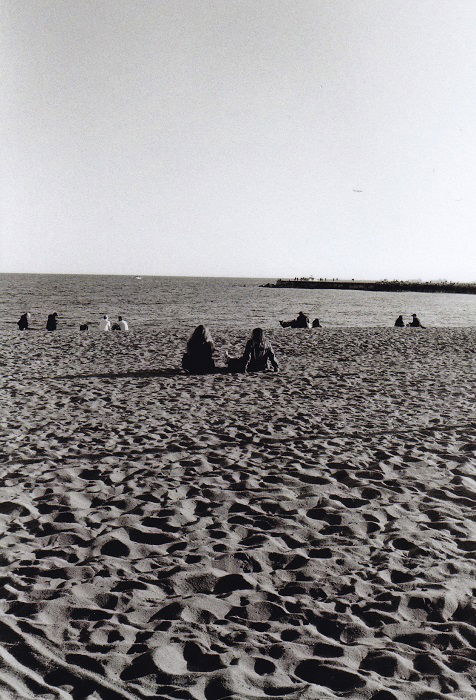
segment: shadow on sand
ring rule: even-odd
[[[45,377],[39,378],[42,380],[70,380],[96,378],[105,379],[138,378],[169,378],[177,376],[189,377],[222,374],[231,374],[230,369],[226,368],[216,368],[214,372],[200,373],[191,373],[179,368],[156,370],[143,370],[119,372],[94,373],[88,374],[75,374]]]
[[[180,369],[164,369],[162,370],[144,370],[117,372],[113,372],[82,374],[74,374],[57,376],[43,377],[44,380],[69,380],[94,378],[109,379],[134,378],[157,378],[172,377],[181,375],[185,376],[185,372]]]

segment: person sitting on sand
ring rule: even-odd
[[[29,321],[31,317],[31,315],[29,312],[25,312],[20,318],[18,322],[17,323],[19,330],[25,330],[29,328]]]
[[[129,329],[128,322],[124,320],[122,316],[119,315],[118,318],[118,322],[119,330],[124,331],[128,331]]]
[[[47,319],[46,329],[49,331],[53,331],[57,329],[57,319],[58,315],[55,311],[54,313],[50,314]]]
[[[186,351],[182,359],[182,366],[185,371],[194,374],[203,374],[210,373],[215,371],[215,364],[212,356],[215,351],[215,347],[209,329],[203,325],[199,325],[194,331],[188,341]]]
[[[312,328],[321,328],[320,320],[317,317],[312,323]]]
[[[396,319],[394,326],[397,327],[404,327],[405,325],[402,314]]]
[[[300,311],[296,319],[289,321],[281,321],[279,322],[282,327],[303,328],[310,328],[311,326],[309,318],[304,312]]]
[[[104,315],[102,319],[99,322],[99,330],[102,331],[110,331],[111,329],[111,323],[107,315]]]
[[[265,340],[262,328],[255,328],[252,332],[251,338],[247,341],[242,358],[231,358],[227,353],[226,358],[228,369],[233,372],[263,371],[268,369],[270,364],[276,373],[279,369],[271,344]]]
[[[410,327],[414,327],[425,328],[421,323],[419,319],[415,313],[413,313],[412,316],[412,321],[407,325]]]
[[[125,320],[124,321],[122,316],[118,316],[118,322],[114,323],[112,326],[112,330],[115,331],[128,331],[128,324]]]

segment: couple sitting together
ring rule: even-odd
[[[230,357],[226,352],[226,360],[229,372],[265,371],[271,365],[276,372],[279,368],[271,344],[265,340],[263,330],[256,327],[252,332],[251,338],[247,341],[243,355],[236,358]],[[187,344],[187,350],[182,359],[182,368],[190,373],[197,374],[211,373],[216,371],[213,355],[215,351],[215,347],[209,329],[200,324],[194,331]]]
[[[322,328],[319,319],[317,318],[311,323],[308,315],[301,311],[298,315],[297,318],[290,321],[279,321],[280,325],[284,328],[288,327],[295,328],[305,328],[309,329],[314,328]]]
[[[402,314],[396,320],[394,326],[397,327],[404,327],[405,325],[408,327],[414,327],[425,328],[421,323],[420,319],[419,319],[415,313],[413,313],[411,322],[405,324]]]

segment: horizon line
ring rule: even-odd
[[[167,274],[123,273],[108,273],[88,272],[74,273],[70,272],[66,273],[60,272],[8,272],[0,271],[0,275],[29,275],[60,276],[103,276],[126,277],[140,278],[149,277],[172,277],[195,278],[219,278],[242,279],[284,279],[277,276],[267,276],[259,275],[255,276],[235,275],[203,275]]]
[[[419,283],[448,284],[456,283],[463,284],[476,284],[476,280],[451,280],[439,278],[435,279],[411,278],[376,278],[372,279],[364,278],[333,277],[295,276],[274,276],[254,275],[250,276],[242,275],[218,275],[150,274],[128,273],[110,273],[84,272],[80,273],[46,272],[8,272],[0,271],[0,275],[32,275],[55,276],[87,276],[130,277],[140,279],[147,277],[202,279],[274,279],[277,281],[318,281],[353,282],[357,283],[364,282],[396,282]]]

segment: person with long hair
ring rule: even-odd
[[[210,332],[204,325],[199,325],[193,332],[187,343],[186,353],[183,355],[182,364],[183,369],[190,373],[197,374],[201,374],[210,373],[215,371],[215,364],[213,359],[213,355],[215,348]]]
[[[244,372],[253,371],[264,371],[271,365],[275,372],[279,371],[279,366],[272,347],[270,343],[265,339],[263,329],[259,328],[255,328],[252,332],[251,338],[247,341],[242,358],[234,358],[227,356],[227,362],[229,370],[235,372],[240,371]]]
[[[49,331],[55,331],[57,328],[57,321],[58,315],[55,311],[54,313],[48,315],[47,320],[46,329]]]
[[[31,315],[29,312],[25,312],[22,316],[21,314],[19,321],[17,323],[19,330],[27,330],[29,327],[29,321],[31,317]]]

